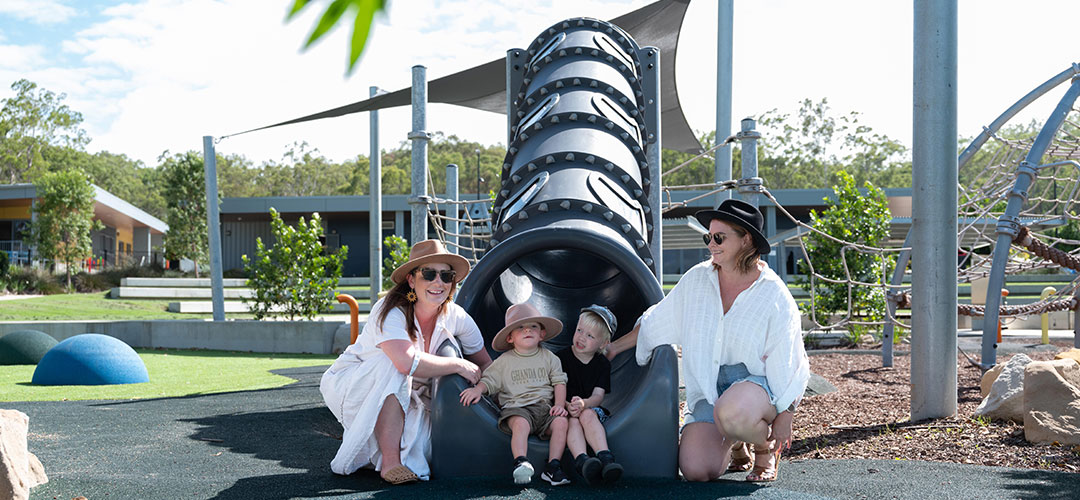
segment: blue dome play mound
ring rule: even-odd
[[[54,338],[45,333],[34,330],[24,330],[9,333],[0,338],[0,365],[36,365],[50,349],[58,344]]]
[[[81,334],[64,340],[48,351],[37,365],[32,380],[33,385],[105,385],[149,382],[148,373],[142,360],[130,346],[115,338],[99,334]]]

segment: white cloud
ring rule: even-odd
[[[0,14],[8,14],[18,19],[43,24],[57,24],[65,22],[77,13],[75,9],[69,6],[65,2],[56,0],[4,0],[0,5]]]

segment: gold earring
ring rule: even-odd
[[[411,290],[405,295],[406,300],[411,303],[415,303],[418,299],[417,295],[416,295],[415,291]]]

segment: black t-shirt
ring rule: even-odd
[[[584,364],[574,355],[571,345],[555,353],[562,363],[562,367],[568,378],[566,398],[568,402],[574,395],[584,399],[591,396],[595,387],[603,388],[606,394],[611,394],[611,385],[610,380],[611,370],[610,361],[599,352],[595,354],[588,364]]]

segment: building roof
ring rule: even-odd
[[[95,191],[95,218],[112,227],[124,226],[124,219],[130,220],[133,227],[148,227],[152,234],[162,234],[168,231],[168,224],[114,195],[93,184]],[[18,200],[25,200],[37,198],[35,185],[27,183],[0,185],[0,204],[9,203]]]

